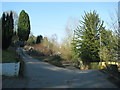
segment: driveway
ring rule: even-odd
[[[24,60],[25,64],[25,66],[24,77],[18,78],[3,78],[3,88],[117,88],[117,86],[116,86],[107,80],[108,77],[104,74],[102,73],[98,70],[80,70],[76,69],[72,70],[66,68],[62,68],[54,66],[45,62],[40,61],[31,57],[25,53],[23,49],[19,48],[19,50],[18,50],[22,56]]]

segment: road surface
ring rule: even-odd
[[[18,78],[3,78],[3,88],[117,88],[117,86],[116,86],[107,80],[107,76],[102,73],[98,70],[81,70],[75,69],[77,70],[71,70],[66,68],[62,68],[54,66],[45,62],[40,61],[31,57],[24,52],[23,49],[19,48],[19,50],[18,50],[23,57],[25,64],[25,66],[24,77]]]

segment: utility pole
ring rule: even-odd
[[[100,62],[102,66],[101,54],[101,33],[99,31],[100,35]]]
[[[100,50],[99,48],[100,52],[100,61],[99,65],[102,65],[101,54],[101,32],[99,30],[99,43],[100,41],[99,46],[100,44]]]

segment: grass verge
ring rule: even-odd
[[[18,56],[16,52],[16,48],[14,47],[10,47],[6,50],[2,50],[2,63],[17,63],[19,60],[20,64],[19,75],[16,77],[23,77],[24,71],[24,66],[25,64],[23,60],[22,60],[20,56]],[[0,63],[1,63],[1,62],[0,61]]]
[[[10,47],[6,50],[2,50],[2,63],[14,63],[18,62],[17,55],[16,56],[16,51],[15,47]]]

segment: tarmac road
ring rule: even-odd
[[[43,62],[33,58],[26,54],[22,48],[19,48],[18,51],[22,56],[24,60],[25,64],[25,66],[24,77],[18,78],[3,78],[2,84],[3,88],[117,88],[117,86],[107,80],[108,77],[103,73],[98,70],[77,70],[79,69],[72,70],[65,68],[63,68],[57,67],[47,63],[48,62]]]

